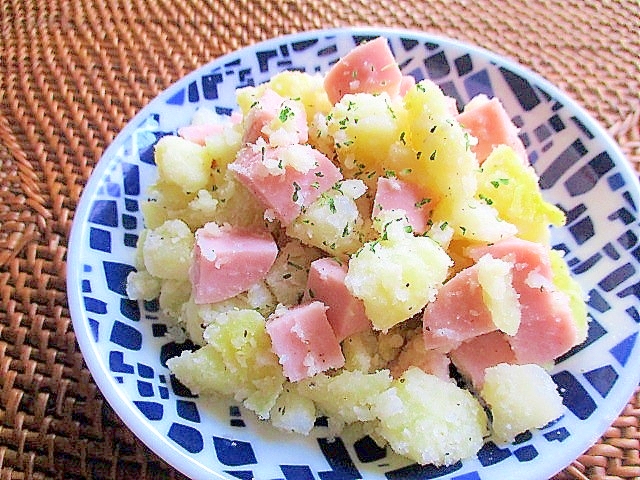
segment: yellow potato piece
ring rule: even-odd
[[[417,236],[405,231],[402,223],[393,221],[378,240],[367,243],[351,257],[345,283],[350,291],[364,302],[365,310],[375,329],[386,331],[393,326],[419,313],[429,300],[433,299],[437,290],[446,278],[451,260],[442,247],[430,238]]]
[[[264,317],[254,310],[237,310],[221,313],[205,331],[204,338],[208,344],[193,352],[185,351],[179,356],[168,360],[167,365],[180,381],[194,393],[230,395],[263,418],[268,418],[271,410],[281,392],[285,379],[278,359],[271,349],[271,341],[266,331]]]
[[[535,364],[519,365],[512,365],[503,363],[485,370],[485,379],[481,395],[490,407],[492,415],[492,429],[494,439],[499,442],[510,442],[519,434],[529,429],[540,428],[560,416],[564,410],[562,399],[556,390],[556,386],[549,374],[541,367]]]
[[[548,244],[550,236],[549,225],[562,226],[565,221],[565,216],[561,210],[543,199],[538,184],[538,177],[531,166],[524,165],[513,149],[506,146],[496,147],[482,165],[481,171],[478,175],[478,188],[477,197],[489,204],[497,210],[502,219],[516,226],[518,230],[518,236],[524,239],[541,243]]]
[[[517,293],[513,286],[513,264],[503,260],[494,258],[489,255],[485,255],[478,260],[478,281],[482,289],[484,303],[491,313],[492,319],[497,328],[507,334],[512,336],[516,334],[520,325],[521,317],[521,308]]]
[[[558,289],[569,297],[570,306],[577,329],[577,345],[583,342],[587,339],[589,318],[585,301],[587,297],[579,283],[572,277],[568,267],[560,252],[552,249],[550,252],[550,257],[553,276],[553,283]]]
[[[397,452],[421,464],[450,465],[475,454],[483,444],[483,437],[487,430],[487,419],[482,407],[476,398],[468,391],[460,388],[456,384],[425,373],[417,367],[410,367],[400,378],[393,381],[392,387],[379,396],[375,411],[380,421],[377,431],[390,445]]]
[[[204,147],[177,136],[164,136],[157,142],[155,149],[155,159],[160,180],[180,187],[184,193],[192,193],[208,186],[213,160]]]

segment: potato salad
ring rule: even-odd
[[[586,339],[587,317],[583,294],[561,255],[550,246],[550,227],[564,225],[563,211],[544,200],[517,130],[499,99],[478,95],[459,111],[458,105],[430,80],[419,81],[402,74],[384,37],[360,44],[322,76],[286,70],[260,85],[237,90],[238,111],[223,119],[205,109],[198,110],[190,124],[159,140],[154,148],[158,174],[142,207],[146,227],[139,238],[135,271],[128,277],[127,290],[130,299],[158,299],[162,312],[198,346],[166,362],[172,374],[196,395],[232,398],[276,428],[308,436],[319,416],[326,416],[331,436],[354,431],[420,464],[449,465],[476,454],[485,441],[509,442],[526,430],[542,427],[564,413],[563,402],[547,370],[552,361]]]

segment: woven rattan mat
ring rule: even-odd
[[[111,410],[93,382],[75,341],[65,294],[65,253],[74,210],[84,185],[105,148],[131,117],[172,82],[223,53],[273,36],[313,28],[354,25],[395,26],[438,33],[483,46],[520,62],[561,87],[607,127],[637,169],[640,164],[640,4],[638,0],[497,0],[417,1],[321,0],[309,2],[252,0],[222,0],[212,3],[194,0],[1,0],[0,17],[0,479],[141,479],[184,478],[141,444]],[[640,393],[636,393],[603,438],[557,478],[640,478],[639,439]]]

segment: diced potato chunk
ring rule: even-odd
[[[202,189],[198,191],[193,199],[189,202],[184,210],[177,215],[188,224],[191,229],[195,230],[203,226],[211,220],[217,213],[219,202],[212,194],[209,190]]]
[[[418,330],[413,330],[411,326],[401,324],[401,325],[386,332],[367,330],[347,337],[342,343],[342,347],[345,358],[345,369],[354,371],[357,370],[364,372],[372,373],[388,367],[400,353],[405,345],[405,341],[413,335],[416,331],[421,331],[421,327],[414,327]]]
[[[273,265],[266,278],[266,283],[271,289],[279,303],[286,305],[296,305],[303,297],[311,262],[319,258],[321,254],[317,249],[303,245],[298,240],[290,240],[281,248]]]
[[[482,165],[478,178],[478,198],[492,205],[498,212],[502,219],[515,225],[518,231],[518,236],[524,239],[542,243],[549,243],[549,225],[562,226],[566,220],[563,213],[559,208],[543,200],[538,184],[538,178],[532,167],[525,165],[512,148],[505,146],[496,147]]]
[[[179,218],[181,214],[187,206],[195,197],[195,192],[185,193],[179,185],[174,184],[158,180],[147,189],[147,197],[141,204],[141,210],[143,214],[145,226],[150,229],[156,228],[163,224],[166,220]]]
[[[446,278],[451,259],[437,243],[428,237],[418,237],[406,231],[400,222],[391,222],[379,240],[367,243],[351,257],[345,283],[352,294],[363,301],[367,315],[376,329],[385,331],[397,324],[419,313],[429,300],[433,299],[438,288]]]
[[[173,318],[179,318],[183,304],[189,300],[191,293],[191,283],[187,280],[163,279],[159,295],[159,304],[162,311],[166,314]]]
[[[265,328],[264,317],[254,310],[236,310],[221,314],[205,331],[204,337],[208,344],[193,352],[185,351],[179,356],[168,360],[167,365],[177,378],[194,393],[206,395],[217,394],[232,396],[262,418],[269,418],[270,412],[282,390],[285,379],[277,358],[271,350],[271,343]]]
[[[275,91],[281,95],[290,98],[295,98],[300,100],[305,108],[308,123],[310,123],[316,113],[326,113],[332,108],[323,85],[323,77],[320,75],[311,75],[295,71],[285,71],[277,74],[270,79],[269,86]]]
[[[423,80],[409,89],[404,97],[404,101],[405,107],[410,113],[416,122],[422,120],[428,122],[436,120],[453,118],[454,114],[451,107],[450,100],[444,94],[438,85],[432,81],[428,80]],[[423,128],[417,129],[416,140],[420,142],[424,141],[426,137],[435,133]]]
[[[221,134],[208,137],[205,144],[205,154],[214,160],[216,170],[213,172],[221,174],[224,172],[224,167],[233,161],[242,143],[242,130],[240,125],[225,124]]]
[[[517,228],[510,223],[500,218],[497,211],[490,205],[471,196],[462,195],[458,197],[448,197],[439,202],[434,209],[432,220],[434,224],[445,225],[452,229],[452,238],[467,241],[494,243],[506,238],[514,236],[517,232]]]
[[[494,258],[489,255],[485,255],[478,260],[478,281],[482,289],[483,300],[491,314],[492,319],[497,328],[509,335],[514,336],[518,330],[521,319],[521,308],[517,293],[513,286],[513,276],[512,272],[513,264],[500,259]]]
[[[345,369],[352,371],[359,371],[371,373],[384,367],[386,362],[381,356],[378,351],[378,340],[376,334],[373,330],[368,330],[347,337],[342,343],[342,348],[345,359]]]
[[[160,293],[162,282],[159,278],[154,277],[145,270],[130,272],[127,278],[127,283],[126,290],[129,299],[136,300],[142,300],[149,301],[157,298]]]
[[[212,163],[212,159],[204,147],[177,136],[170,135],[161,138],[155,146],[155,159],[160,180],[177,185],[186,193],[195,192],[206,187],[209,182]]]
[[[560,252],[552,249],[550,252],[550,257],[553,276],[553,282],[557,289],[565,294],[569,297],[570,306],[576,326],[577,332],[577,345],[583,342],[587,339],[589,319],[587,312],[586,302],[586,295],[577,281],[572,277],[568,267]]]
[[[483,444],[483,437],[487,430],[487,418],[481,405],[471,393],[458,387],[453,383],[426,373],[416,367],[410,367],[400,378],[393,381],[392,386],[378,397],[375,412],[380,421],[377,431],[390,445],[396,452],[422,464],[450,465],[475,454]]]
[[[513,365],[503,363],[486,369],[484,383],[481,395],[491,409],[493,437],[500,442],[510,442],[519,434],[529,429],[542,427],[562,415],[564,408],[561,398],[551,377],[543,368],[535,364]]]
[[[348,180],[339,183],[304,210],[302,214],[287,228],[287,234],[292,237],[297,238],[304,243],[319,248],[332,255],[336,255],[353,253],[361,245],[362,231],[364,222],[355,202],[366,190],[365,184],[358,180]]]
[[[463,196],[468,192],[475,192],[476,188],[475,172],[479,165],[471,149],[471,145],[474,139],[467,134],[451,112],[449,101],[437,85],[425,79],[409,90],[404,98],[405,107],[407,111],[406,141],[416,153],[406,167],[412,170],[411,180],[417,184],[422,185],[438,199],[453,196]]]
[[[180,220],[168,220],[157,228],[148,231],[144,241],[143,249],[144,263],[147,270],[153,276],[165,279],[187,280],[191,257],[191,253],[195,240],[194,235],[186,224]]]
[[[218,201],[215,217],[215,221],[220,224],[227,223],[242,227],[261,226],[265,225],[264,214],[264,206],[237,180],[233,174],[226,172],[222,184],[215,189],[214,196]]]
[[[377,95],[362,93],[345,95],[332,109],[327,118],[328,130],[333,137],[340,162],[347,173],[360,174],[368,172],[381,171],[381,165],[391,147],[398,139],[400,135],[400,124],[397,117],[403,112],[401,104],[395,104],[388,94],[384,93]]]
[[[283,391],[277,400],[271,411],[270,418],[272,425],[279,429],[306,435],[311,431],[315,423],[316,417],[316,408],[313,400],[299,394],[297,388],[294,384],[286,383]]]
[[[300,382],[300,393],[312,399],[316,404],[319,410],[330,418],[337,433],[343,425],[359,421],[370,421],[375,420],[374,406],[378,403],[378,397],[390,387],[392,379],[388,370],[381,370],[374,373],[365,373],[358,371],[349,371],[345,370],[334,376],[319,374]]]
[[[179,318],[189,337],[193,342],[199,345],[204,345],[206,342],[203,337],[204,331],[210,324],[214,323],[220,314],[235,310],[253,309],[257,311],[265,317],[272,313],[275,309],[277,302],[264,282],[259,282],[247,291],[230,299],[215,303],[201,304],[196,304],[192,296],[182,304]]]

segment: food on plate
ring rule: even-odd
[[[509,441],[533,424],[541,425],[560,416],[564,409],[561,399],[555,394],[556,386],[540,365],[532,364],[512,364],[500,363],[485,370],[484,384],[481,391],[481,396],[491,410],[492,416],[492,430],[494,438],[498,441]]]
[[[432,80],[417,81],[402,74],[384,37],[361,44],[333,66],[325,76],[283,71],[264,84],[237,90],[239,110],[225,120],[202,108],[190,124],[158,141],[155,151],[158,175],[142,208],[145,224],[137,247],[136,270],[128,277],[127,290],[131,299],[159,299],[161,311],[185,331],[196,347],[166,361],[173,375],[196,395],[228,395],[280,429],[309,435],[318,416],[327,416],[330,436],[351,428],[419,464],[449,465],[475,454],[487,438],[508,443],[524,430],[542,427],[563,414],[562,400],[547,370],[554,360],[586,339],[588,323],[583,293],[560,255],[550,245],[550,226],[564,225],[564,212],[544,200],[517,130],[498,99],[476,96],[462,111]]]

